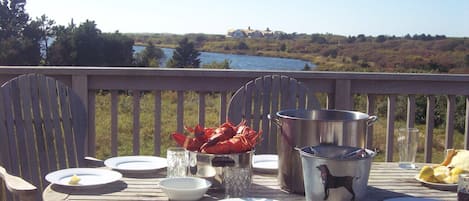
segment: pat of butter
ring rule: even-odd
[[[75,173],[71,178],[69,182],[68,183],[72,185],[77,185],[81,179],[82,178],[79,178]]]

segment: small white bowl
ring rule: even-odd
[[[166,178],[161,180],[159,184],[160,188],[164,191],[170,200],[192,201],[201,199],[211,185],[211,182],[207,180],[202,178],[192,177],[176,177],[172,178]]]

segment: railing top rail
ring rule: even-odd
[[[469,74],[442,74],[420,73],[396,73],[374,72],[349,72],[317,71],[288,71],[266,70],[215,69],[193,68],[159,68],[137,67],[79,67],[57,66],[0,66],[0,74],[21,74],[34,72],[53,75],[100,75],[153,76],[162,76],[211,77],[250,78],[261,76],[267,74],[285,74],[300,79],[331,79],[360,80],[389,80],[434,81],[457,82],[469,82]]]

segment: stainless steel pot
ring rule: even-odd
[[[276,113],[276,115],[267,115],[278,127],[280,135],[278,137],[277,151],[279,156],[279,161],[278,178],[282,189],[289,192],[302,194],[304,193],[303,176],[300,157],[294,148],[298,147],[313,146],[321,144],[327,144],[344,145],[358,147],[364,147],[366,138],[367,128],[377,120],[377,116],[370,116],[364,113],[354,111],[338,110],[284,110]]]
[[[189,151],[189,164],[188,175],[198,177],[204,178],[212,182],[211,189],[224,189],[224,172],[227,171],[227,168],[235,169],[240,168],[246,170],[252,173],[252,157],[255,151],[256,150],[252,150],[247,152],[230,154],[208,154],[197,152]]]
[[[367,186],[372,160],[375,155],[373,151],[356,147],[329,145],[320,145],[316,146],[299,148],[299,154],[301,157],[303,170],[305,191],[307,201],[315,201],[319,200],[338,201],[363,200],[367,192]]]

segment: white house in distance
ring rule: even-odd
[[[249,26],[248,29],[232,29],[228,30],[227,35],[227,37],[240,38],[273,38],[277,37],[282,34],[284,34],[284,32],[278,31],[273,31],[268,28],[265,29],[267,30],[259,30],[251,29]]]

